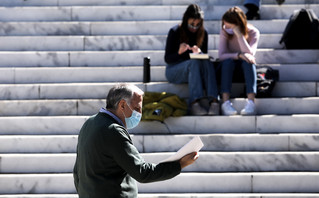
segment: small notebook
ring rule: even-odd
[[[207,54],[192,53],[189,54],[191,59],[209,59],[209,55]]]

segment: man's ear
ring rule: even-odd
[[[123,111],[125,106],[126,101],[123,99],[121,100],[120,101],[118,105],[119,109]]]

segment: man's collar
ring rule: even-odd
[[[99,112],[108,114],[109,115],[113,118],[120,124],[124,127],[126,126],[124,124],[121,120],[121,119],[116,116],[116,115],[104,108],[101,108]]]

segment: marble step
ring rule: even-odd
[[[143,82],[143,66],[121,67],[68,67],[60,67],[4,67],[0,68],[0,83],[5,84],[51,83],[89,83],[118,82]],[[319,64],[268,64],[273,68],[279,70],[279,82],[310,82],[319,81]],[[166,66],[155,66],[151,64],[150,77],[150,82],[166,82],[167,80],[165,74]]]
[[[228,173],[215,174],[213,173],[197,173],[183,174],[171,180],[156,183],[144,184],[140,184],[138,185],[141,192],[173,192],[177,193],[184,192],[188,193],[191,192],[222,192],[226,193],[243,192],[247,192],[260,193],[264,192],[271,193],[304,192],[310,192],[317,193],[318,189],[319,173],[315,172],[283,173],[277,173],[271,172],[269,173]]]
[[[288,198],[286,197],[293,198],[318,198],[319,194],[317,193],[226,193],[228,194],[222,193],[170,193],[172,194],[166,193],[139,193],[138,196],[140,198],[226,198],[224,197],[231,198]],[[78,198],[78,194],[8,194],[6,195],[0,195],[0,198]]]
[[[306,132],[317,133],[319,130],[318,124],[319,114],[305,114],[301,115],[279,116],[274,115],[252,116],[220,116],[214,117],[204,116],[199,118],[194,116],[174,117],[170,117],[164,120],[164,124],[154,121],[145,122],[134,129],[130,130],[130,133],[135,134],[139,133],[148,134],[152,133],[152,131],[168,131],[165,133],[182,134],[188,133],[193,134],[220,133],[267,133],[265,134],[274,133],[308,133]]]
[[[188,5],[156,5],[138,6],[140,5],[130,6],[123,5],[121,6],[72,6],[42,7],[0,7],[0,20],[7,22],[47,21],[134,21],[157,20],[181,20],[182,17]],[[283,19],[289,19],[293,12],[302,8],[307,8],[311,9],[317,14],[319,10],[319,4],[308,4],[286,5],[284,4],[280,6],[276,5],[263,5],[260,9],[260,15],[262,20]],[[202,6],[203,12],[204,10],[206,20],[220,20],[225,12],[229,9],[230,5],[211,5]],[[238,5],[240,7],[244,10],[246,10],[244,6]]]
[[[132,134],[207,134],[232,133],[236,134],[259,133],[265,134],[282,133],[319,133],[319,114],[300,114],[298,115],[274,115],[252,116],[197,116],[169,117],[162,122],[154,121],[143,121],[135,128],[128,131]],[[0,135],[77,135],[82,125],[89,116],[19,116],[17,117],[0,117]]]
[[[63,99],[58,100],[0,100],[0,116],[48,116],[79,115],[91,115],[96,113],[102,107],[106,107],[105,99],[69,99],[71,100]],[[256,103],[257,115],[264,115],[271,114],[280,115],[303,114],[319,114],[319,97],[305,98],[260,98],[256,99]],[[242,98],[231,99],[235,109],[239,111],[245,107],[246,100]]]
[[[138,196],[141,198],[227,198],[277,198],[288,198],[286,197],[293,198],[314,198],[319,196],[319,194],[315,193],[289,193],[291,194],[285,193],[278,193],[274,194],[268,193],[240,193],[226,193],[228,194],[223,193],[217,194],[219,193],[196,193],[190,194],[192,193],[172,194],[163,194],[165,193],[159,194],[148,194],[144,193],[146,194],[139,194]],[[0,197],[1,198],[1,194]]]
[[[213,134],[199,135],[204,144],[202,151],[319,151],[318,138],[319,134],[315,133],[313,134],[305,133],[297,134],[291,133],[293,134],[286,133],[288,134]],[[0,148],[1,153],[76,153],[77,135],[14,135],[2,135],[0,138],[1,143]],[[141,153],[162,152],[166,151],[171,152],[175,152],[194,137],[194,135],[132,135],[132,137],[134,144]]]
[[[151,65],[165,65],[164,56],[164,50],[142,50],[140,51],[30,51],[26,52],[12,51],[4,51],[0,52],[0,67],[48,67],[69,66],[73,67],[92,66],[142,66],[144,57],[151,57]],[[259,49],[256,54],[256,63],[261,64],[311,64],[318,63],[319,59],[319,50],[289,50]],[[218,50],[209,50],[208,54],[214,58],[218,58]]]
[[[264,151],[262,152],[271,151],[319,151],[319,144],[318,133],[302,133],[298,134],[296,133],[268,134],[251,134],[208,134],[198,135],[202,140],[204,145],[201,151],[246,151]],[[135,145],[139,151],[144,153],[159,152],[169,151],[172,152],[178,151],[181,147],[192,139],[195,135],[180,134],[182,135],[133,135],[132,137]]]
[[[263,173],[257,172],[251,172],[249,173],[182,173],[178,176],[170,180],[159,182],[143,184],[138,183],[139,193],[195,193],[199,192],[204,193],[317,193],[319,186],[319,172],[267,172]],[[54,193],[59,194],[66,194],[75,193],[75,189],[72,174],[0,174],[0,193],[3,194],[27,194],[50,194]],[[16,187],[18,184],[19,188]]]
[[[78,135],[0,135],[0,149],[1,153],[75,153],[76,151],[77,139]]]
[[[319,171],[319,152],[266,152],[200,152],[200,157],[195,164],[184,169],[183,172],[266,172],[275,171],[280,172],[291,171]],[[10,174],[23,173],[71,173],[75,162],[76,154],[70,154],[0,154],[1,162],[0,162],[2,174],[6,173]],[[157,163],[156,164],[174,154],[172,153],[166,152],[164,153],[154,153],[142,154],[142,155],[146,162]]]
[[[0,39],[1,46],[0,47],[0,51],[104,51],[137,50],[164,50],[165,48],[167,35],[132,35],[130,36],[1,36]],[[281,38],[282,34],[262,34],[260,38],[259,48],[266,48],[281,49],[284,47],[279,42]],[[208,45],[210,50],[218,49],[219,35],[215,34],[211,34],[209,37],[209,41]]]
[[[116,83],[50,83],[48,84],[0,84],[0,100],[32,100],[55,99],[105,99],[108,92]],[[316,82],[277,82],[272,93],[272,97],[317,97],[319,89]],[[133,83],[145,91],[152,92],[166,92],[173,93],[182,98],[188,98],[188,84],[173,84],[166,82],[158,82],[156,83]],[[244,92],[244,83],[234,83],[232,87],[232,97],[240,97]]]
[[[207,134],[199,135],[205,146],[200,151],[280,151],[284,152],[291,151],[319,151],[319,133],[302,133],[298,134],[294,133],[278,134],[255,134]],[[77,135],[0,135],[0,152],[9,154],[10,153],[76,153]],[[131,135],[134,144],[141,153],[162,152],[175,152],[194,137],[194,135],[155,135]]]
[[[69,35],[164,35],[166,36],[170,28],[181,22],[180,20],[171,20],[167,21],[113,21],[93,22],[95,21],[87,22],[0,22],[0,36],[36,36]],[[282,19],[280,20],[264,20],[250,21],[250,23],[257,27],[263,34],[282,34],[288,22],[288,19]],[[207,20],[205,23],[205,27],[209,34],[219,34],[221,26],[220,20],[212,21]]]
[[[93,0],[89,1],[85,0],[45,0],[47,1],[39,0],[27,0],[29,1],[21,0],[0,0],[0,6],[80,6],[103,5],[187,5],[190,3],[189,0],[180,0],[176,1],[166,0],[123,0],[120,1],[116,0],[107,0],[109,1],[101,0]],[[214,4],[222,5],[235,5],[233,4],[241,5],[243,1],[241,0],[226,0],[228,1],[220,0],[195,0],[191,2],[203,5],[201,6],[208,5],[216,5]],[[288,0],[284,2],[285,5],[290,4],[313,4],[317,2],[317,0]],[[278,5],[272,0],[263,0],[262,4],[273,4]]]
[[[319,75],[318,70],[319,64],[307,64],[302,65],[296,64],[279,64],[275,65],[268,65],[275,69],[276,69],[279,71],[280,79],[278,80],[283,81],[307,81],[309,80],[318,81],[316,76],[318,76]]]

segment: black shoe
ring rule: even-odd
[[[245,4],[244,6],[246,7],[248,11],[247,10],[246,16],[247,20],[259,20],[260,18],[259,9],[260,8],[253,4]]]
[[[276,0],[277,4],[280,5],[284,3],[286,1],[284,0]]]
[[[198,116],[202,116],[207,115],[207,110],[200,106],[199,102],[197,102],[191,105],[191,115]]]
[[[248,20],[260,20],[260,16],[259,12],[254,12],[248,11],[246,14],[247,21]]]

